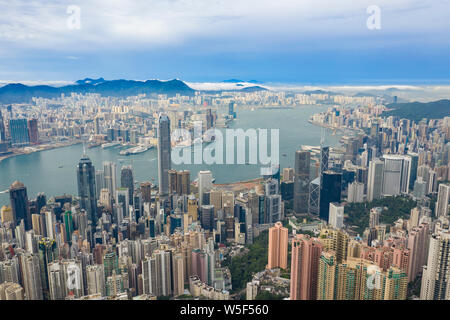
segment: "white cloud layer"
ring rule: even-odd
[[[445,38],[442,33],[450,31],[450,1],[446,0],[338,0],[145,0],[77,0],[67,1],[47,0],[39,1],[17,0],[0,0],[0,55],[15,47],[28,47],[53,50],[72,48],[78,51],[106,48],[122,49],[131,48],[155,48],[163,46],[176,46],[193,40],[214,39],[218,42],[247,44],[255,39],[278,43],[284,39],[289,40],[314,37],[321,37],[327,41],[336,37],[369,37],[370,32],[382,32],[388,39],[390,35],[400,42],[406,35],[449,43],[448,34]],[[367,15],[366,8],[374,3],[381,8],[381,31],[369,31],[366,26]],[[70,4],[81,8],[81,29],[70,30],[67,25],[67,8]]]

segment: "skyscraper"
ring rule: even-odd
[[[158,121],[157,133],[158,141],[158,171],[159,193],[163,196],[168,194],[169,192],[168,171],[171,169],[171,147],[170,124],[169,116],[160,114]]]
[[[121,170],[121,187],[123,188],[127,188],[128,190],[129,205],[132,205],[133,201],[134,186],[133,171],[131,166],[123,166]]]
[[[447,216],[449,212],[450,194],[450,184],[445,184],[441,183],[439,186],[438,191],[438,195],[436,204],[435,209],[435,216],[438,217],[443,217]]]
[[[39,143],[39,139],[38,124],[37,119],[32,119],[28,120],[28,126],[29,142],[33,144],[37,144]]]
[[[404,193],[408,193],[409,189],[409,185],[411,166],[411,159],[409,156],[389,155],[383,155],[384,163],[383,186],[383,194],[388,196],[397,195]]]
[[[320,219],[328,221],[329,216],[329,206],[331,202],[341,202],[341,186],[342,174],[331,171],[325,171],[322,176],[322,182],[320,186],[319,215]]]
[[[202,205],[201,208],[201,224],[203,229],[211,231],[214,229],[214,206],[212,205]]]
[[[344,227],[344,206],[338,203],[333,203],[332,201],[329,206],[329,217],[328,224],[335,228],[340,229]]]
[[[15,181],[10,187],[9,191],[10,195],[11,206],[13,215],[14,222],[14,226],[19,225],[21,220],[24,220],[26,230],[30,230],[32,227],[32,223],[30,211],[28,205],[27,189],[21,182]]]
[[[26,119],[10,119],[9,122],[9,126],[11,141],[12,146],[15,147],[22,147],[28,145],[29,143],[28,124]]]
[[[384,162],[378,159],[374,159],[369,162],[368,182],[367,189],[367,201],[372,201],[372,200],[381,198],[382,194],[383,178]]]
[[[212,181],[213,179],[211,171],[207,170],[208,171],[199,171],[198,176],[198,185],[199,201],[200,205],[203,204],[203,193],[207,190],[213,187]]]
[[[322,250],[322,244],[316,239],[303,234],[299,234],[293,239],[292,243],[291,276],[290,300],[315,300],[317,297],[317,290],[318,286],[317,283],[319,268],[319,261]]]
[[[269,269],[278,268],[287,269],[288,244],[288,229],[282,226],[282,222],[277,222],[274,226],[269,229],[269,238],[268,261],[267,268]]]
[[[450,276],[449,278],[450,270],[450,231],[448,230],[441,230],[431,236],[429,246],[428,260],[427,265],[423,267],[422,283],[420,297],[421,300],[450,300]]]
[[[308,212],[308,199],[309,193],[310,171],[310,152],[298,150],[295,154],[295,165],[294,169],[295,173],[294,196],[294,211],[297,213],[304,213]]]
[[[364,198],[364,183],[358,182],[353,182],[349,184],[348,189],[348,202],[351,203],[359,203],[363,202]]]
[[[77,167],[78,194],[80,198],[80,207],[85,210],[88,214],[89,219],[91,220],[94,227],[96,226],[97,222],[97,211],[96,189],[95,180],[95,169],[90,159],[84,154],[79,163]]]
[[[6,141],[6,130],[3,117],[1,110],[0,111],[0,143]]]
[[[103,163],[103,169],[104,183],[104,187],[108,189],[111,195],[114,195],[117,188],[117,180],[116,176],[117,168],[115,163],[106,161],[104,162]]]

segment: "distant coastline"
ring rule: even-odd
[[[45,144],[28,147],[17,150],[15,150],[11,153],[1,156],[0,157],[0,162],[9,158],[15,157],[15,156],[31,154],[37,152],[45,151],[70,146],[82,143],[82,142],[83,141],[79,140],[72,141],[74,140],[71,141],[61,142],[53,144]]]

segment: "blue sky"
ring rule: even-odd
[[[129,0],[99,0],[45,1],[0,0],[0,80],[65,80],[70,81],[86,77],[141,79],[166,79],[177,78],[189,81],[219,81],[232,78],[270,82],[311,84],[380,84],[384,83],[415,84],[450,83],[450,0],[362,0],[358,1],[336,0],[158,0],[139,1]],[[380,10],[380,29],[369,30],[366,23],[370,15],[366,8],[375,4]],[[70,4],[80,9],[80,28],[70,28],[67,20],[74,16],[66,12]]]

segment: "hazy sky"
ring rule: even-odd
[[[74,80],[86,77],[103,77],[107,79],[166,79],[177,78],[190,81],[218,81],[232,78],[261,81],[312,84],[359,84],[402,83],[409,84],[450,83],[450,0],[197,0],[44,0],[36,1],[14,0],[0,0],[0,80]],[[380,7],[380,29],[369,30],[367,8],[373,5]],[[77,8],[81,9],[79,30],[76,17]]]

